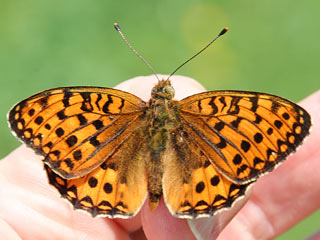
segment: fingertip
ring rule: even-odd
[[[132,218],[128,219],[123,219],[119,218],[115,219],[115,223],[116,222],[120,225],[122,229],[124,229],[128,232],[133,233],[139,231],[139,228],[140,230],[142,226],[141,221],[141,215],[140,211],[137,215]],[[108,219],[107,217],[106,219]]]
[[[158,207],[151,211],[150,211],[147,200],[141,210],[141,220],[144,231],[147,239],[161,239],[165,236],[173,236],[177,239],[190,239],[190,236],[192,236],[192,233],[185,219],[180,219],[172,216],[165,205],[164,201],[161,200]]]
[[[190,219],[188,220],[188,224],[192,232],[193,233],[197,240],[201,240],[210,239],[210,236],[212,236],[211,232],[217,232],[213,229],[217,228],[217,218],[216,216],[212,216],[212,217],[196,219]],[[214,239],[217,237],[213,238]]]
[[[247,202],[250,197],[252,190],[253,183],[252,185],[248,187],[246,194],[239,199],[233,204],[231,208],[222,210],[211,217],[208,217],[196,219],[192,219],[188,220],[188,224],[192,232],[197,240],[212,239],[216,239],[223,230],[229,223],[233,218],[242,208]]]

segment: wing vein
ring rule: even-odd
[[[189,122],[184,118],[184,120],[191,129],[202,139],[219,155],[225,162],[230,168],[231,170],[231,167],[225,157],[212,142],[207,139],[203,134],[199,132],[197,128],[195,128],[193,124]]]

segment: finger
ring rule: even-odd
[[[22,240],[21,239],[11,226],[4,221],[5,220],[0,219],[0,235],[2,239],[18,240]]]
[[[298,152],[291,156],[271,174],[261,178],[254,187],[252,194],[249,201],[239,213],[224,230],[221,234],[219,239],[229,239],[233,236],[241,236],[241,239],[271,239],[279,235],[315,211],[320,207],[320,176],[318,171],[320,168],[320,163],[319,159],[320,151],[319,145],[320,139],[320,91],[318,91],[300,103],[311,115],[313,124],[310,135],[299,149]]]
[[[208,218],[204,218],[192,220],[188,220],[189,225],[193,233],[198,240],[212,239],[216,239],[220,233],[225,227],[239,211],[246,203],[250,196],[252,188],[250,186],[245,195],[239,198],[233,203],[231,208],[222,210],[222,211],[212,217]]]
[[[58,192],[50,185],[49,185],[44,172],[40,157],[34,154],[31,149],[27,149],[24,144],[0,161],[0,196],[4,196],[0,200],[0,218],[7,222],[16,232],[20,236],[24,239],[107,239],[111,236],[119,237],[117,239],[129,239],[128,234],[112,220],[106,221],[102,218],[93,218],[88,214],[81,211],[74,211],[70,204],[61,198]]]
[[[180,219],[172,216],[165,205],[163,200],[161,200],[157,208],[151,212],[149,208],[148,204],[145,204],[141,212],[141,218],[143,229],[147,239],[158,240],[164,239],[171,240],[177,239],[194,240],[195,238],[185,219]]]
[[[311,236],[306,239],[308,240],[319,240],[320,238],[320,231],[319,231],[315,233]]]

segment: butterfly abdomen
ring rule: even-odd
[[[158,85],[156,85],[152,91],[152,97],[149,103],[149,107],[146,116],[147,122],[149,123],[146,129],[146,133],[148,140],[148,144],[150,156],[146,164],[147,168],[147,175],[149,198],[149,205],[151,210],[157,207],[162,195],[162,182],[164,167],[163,160],[169,136],[173,129],[177,127],[176,111],[175,107],[176,101],[172,100],[174,92],[171,90],[173,89],[169,81],[160,81]]]

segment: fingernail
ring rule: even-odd
[[[212,237],[214,237],[215,227],[217,227],[217,219],[214,215],[213,217],[204,218],[196,219],[189,219],[188,222],[190,228],[197,240],[208,240],[211,236],[211,238],[216,239]]]

